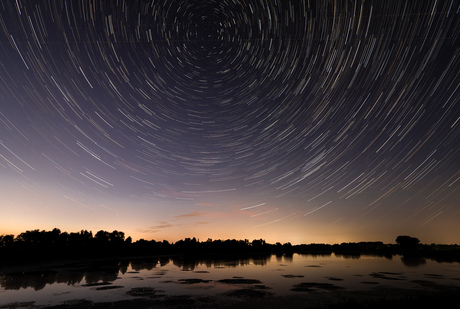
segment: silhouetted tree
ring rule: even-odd
[[[106,231],[102,230],[100,230],[95,234],[95,238],[99,243],[106,244],[109,242],[110,237],[110,233]]]
[[[5,248],[5,249],[9,248],[13,245],[14,241],[14,235],[2,235],[4,236],[0,236],[0,248]]]
[[[265,244],[265,240],[261,239],[257,240],[258,239],[254,239],[251,243],[252,247],[256,249],[258,249],[262,248]]]
[[[284,243],[282,247],[284,252],[292,252],[293,250],[292,244],[289,242],[285,243]]]
[[[80,232],[80,236],[84,242],[90,242],[93,237],[92,233],[90,230],[89,232],[86,230],[81,230]]]
[[[406,249],[415,249],[420,242],[421,241],[417,238],[404,235],[400,236],[399,235],[396,239],[396,242],[401,248]]]
[[[116,244],[120,244],[124,242],[125,235],[124,234],[124,233],[120,231],[114,230],[113,232],[109,233],[109,241],[112,243]]]
[[[51,231],[47,232],[45,232],[47,240],[51,245],[57,245],[59,242],[59,237],[61,233],[61,230],[57,228],[55,228]]]
[[[64,248],[68,247],[69,241],[69,233],[65,232],[63,232],[59,235],[58,239],[59,247]]]

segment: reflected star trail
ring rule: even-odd
[[[72,1],[17,1],[2,1],[0,7],[0,193],[0,233],[17,233],[26,229],[121,230],[135,238],[176,240],[183,237],[252,238],[298,243],[373,240],[393,241],[397,234],[413,234],[425,242],[459,242],[460,154],[460,87],[460,1],[300,1],[264,0]]]

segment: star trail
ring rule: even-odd
[[[374,1],[236,0],[94,1],[90,0],[46,1],[9,0],[0,2],[0,233],[18,233],[26,229],[121,230],[135,238],[177,240],[184,237],[253,239],[298,243],[374,240],[393,241],[397,234],[411,234],[426,242],[458,243],[460,215],[460,1]]]

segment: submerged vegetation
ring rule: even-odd
[[[383,256],[402,255],[406,257],[425,257],[443,260],[460,261],[460,245],[453,245],[421,244],[417,238],[406,236],[398,236],[395,244],[385,244],[381,242],[366,242],[333,244],[310,244],[292,245],[288,243],[269,244],[262,239],[246,240],[237,240],[233,239],[200,241],[195,238],[186,238],[173,243],[166,241],[145,240],[141,239],[133,242],[131,237],[126,238],[124,233],[116,230],[111,232],[100,230],[95,235],[90,231],[84,230],[74,233],[63,232],[56,228],[51,231],[39,230],[26,231],[16,236],[12,235],[0,235],[0,261],[20,261],[80,258],[170,255],[178,254],[198,256],[257,254],[291,254],[295,253],[328,254],[334,253],[340,255],[351,257],[357,257],[362,254],[371,254]]]

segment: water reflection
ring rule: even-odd
[[[266,256],[250,257],[244,258],[222,259],[210,259],[208,258],[204,259],[200,259],[189,257],[172,257],[172,263],[179,268],[184,271],[193,271],[197,267],[203,265],[209,268],[229,267],[232,268],[253,264],[257,266],[265,266],[270,259],[270,255]]]
[[[159,264],[159,260],[157,259],[151,259],[149,260],[135,260],[131,261],[131,268],[135,271],[147,270],[151,270],[155,268]],[[165,263],[164,259],[160,265],[160,267],[168,264],[169,262],[169,258],[168,261]]]
[[[368,254],[370,253],[363,254],[351,252],[338,252],[334,253],[335,256],[340,258],[356,260],[360,259],[362,256],[369,257],[384,258],[388,260],[392,260],[393,256],[394,255],[376,254]]]
[[[264,256],[230,259],[200,259],[181,256],[168,258],[150,258],[130,260],[120,260],[89,262],[77,265],[67,265],[55,267],[53,271],[48,270],[38,271],[12,272],[0,275],[0,286],[6,290],[18,290],[22,288],[32,288],[37,291],[43,289],[47,284],[62,283],[69,285],[80,284],[84,280],[88,286],[100,282],[114,282],[120,274],[126,274],[130,265],[133,271],[139,272],[143,270],[149,271],[159,267],[163,267],[170,263],[176,266],[183,271],[193,271],[198,267],[203,265],[209,268],[218,268],[229,267],[234,268],[248,265],[265,266],[270,259],[270,256]],[[292,256],[285,256],[285,261],[292,261]]]
[[[426,264],[426,259],[422,257],[403,257],[405,256],[401,257],[401,261],[405,266],[412,267],[418,267]]]
[[[297,254],[300,256],[316,258],[324,258],[331,257],[332,255],[332,253],[307,253],[309,254],[299,253],[301,254]]]
[[[67,274],[63,275],[56,272],[48,271],[46,272],[39,272],[13,273],[6,275],[0,277],[0,286],[7,290],[18,290],[22,288],[32,288],[37,291],[43,289],[47,284],[60,283],[65,283],[69,285],[79,283],[83,280],[84,275],[74,274]]]
[[[86,284],[93,284],[99,282],[114,282],[118,277],[119,272],[123,273],[126,272],[130,262],[104,261],[105,262],[92,263],[87,266],[79,266],[61,267],[56,270],[30,271],[20,272],[12,272],[0,276],[0,286],[6,290],[18,290],[22,288],[32,288],[37,291],[43,289],[47,284],[62,283],[69,285],[73,285],[81,283],[85,278]]]
[[[288,262],[292,263],[293,259],[293,253],[287,253],[284,255],[284,259],[287,263]]]
[[[182,271],[192,271],[201,269],[195,273],[209,273],[202,268],[237,268],[245,266],[264,266],[270,263],[285,264],[292,265],[293,269],[306,271],[307,267],[311,273],[312,259],[316,265],[321,261],[332,261],[337,258],[346,259],[353,263],[362,257],[358,255],[338,254],[325,254],[290,254],[266,255],[250,257],[226,258],[195,258],[187,256],[164,257],[115,260],[85,261],[75,264],[63,264],[31,271],[11,271],[0,270],[0,287],[6,290],[15,290],[32,288],[36,291],[43,289],[46,285],[59,284],[90,286],[99,283],[112,283],[129,271],[140,272],[144,270],[150,271],[156,269],[160,269],[168,265],[173,265]],[[399,265],[407,267],[418,267],[427,264],[426,258],[401,257]],[[283,270],[276,266],[276,276],[285,275],[284,278],[303,278],[297,273],[293,276],[278,273]],[[378,258],[375,267],[380,267],[382,260],[390,261],[391,257],[374,256]],[[269,274],[260,272],[260,276],[269,276]],[[396,262],[391,265],[398,265]],[[329,278],[324,275],[323,278]]]

